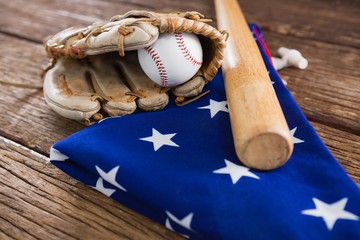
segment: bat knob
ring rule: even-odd
[[[293,150],[293,145],[292,140],[288,133],[282,134],[269,132],[262,134],[258,135],[249,140],[247,144],[242,148],[239,146],[237,153],[240,160],[243,164],[251,168],[261,170],[270,170],[275,169],[283,165],[287,162],[291,155]]]

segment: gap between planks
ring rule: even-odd
[[[10,139],[6,138],[2,136],[0,136],[0,141],[1,141],[9,145],[17,147],[25,151],[30,154],[43,160],[47,162],[51,161],[50,160],[48,157],[31,149],[26,146],[20,144]]]
[[[20,35],[16,33],[14,33],[4,30],[0,29],[0,34],[3,34],[8,36],[11,37],[26,41],[37,44],[41,44],[41,45],[44,43],[36,39],[30,38],[32,37],[28,37],[25,35]]]

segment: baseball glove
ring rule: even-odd
[[[49,65],[44,72],[44,97],[49,107],[64,117],[85,122],[89,124],[102,118],[104,113],[114,117],[133,113],[137,107],[146,111],[152,111],[164,108],[168,103],[168,89],[177,97],[176,102],[181,103],[186,98],[192,98],[201,94],[204,85],[214,77],[220,67],[225,46],[226,33],[220,31],[208,24],[209,19],[203,19],[203,15],[197,12],[163,14],[145,11],[138,11],[134,10],[121,15],[114,16],[107,22],[96,23],[84,28],[70,28],[60,32],[49,38],[45,43],[45,48],[51,60]],[[162,33],[173,33],[176,32],[186,32],[198,34],[203,50],[203,63],[200,69],[193,78],[179,86],[169,89],[160,86],[151,81],[141,69],[135,50],[147,47],[154,43]]]

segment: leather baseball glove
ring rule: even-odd
[[[61,115],[74,120],[84,121],[88,124],[101,119],[104,113],[114,117],[133,113],[137,107],[146,111],[152,111],[164,108],[168,103],[168,89],[174,94],[178,103],[184,102],[186,98],[192,98],[201,94],[204,85],[214,77],[221,64],[227,34],[219,31],[207,23],[209,19],[204,19],[200,13],[194,12],[163,14],[145,11],[138,11],[134,10],[121,15],[114,16],[107,22],[96,23],[84,28],[70,28],[60,32],[48,39],[45,43],[45,48],[51,60],[49,65],[44,72],[44,95],[48,106]],[[135,50],[147,47],[154,43],[162,33],[173,33],[176,32],[186,32],[198,34],[203,50],[203,63],[199,71],[193,78],[179,86],[169,89],[157,85],[148,78],[141,68]]]

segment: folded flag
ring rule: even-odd
[[[293,136],[294,151],[289,161],[279,169],[267,172],[255,171],[244,166],[238,159],[234,150],[227,104],[221,72],[207,86],[210,90],[210,94],[186,106],[178,107],[170,104],[166,109],[156,112],[139,112],[130,116],[108,118],[92,126],[86,128],[53,145],[50,157],[52,163],[68,174],[138,212],[191,239],[360,239],[360,189],[350,178],[327,149],[311,126],[274,69],[260,30],[256,25],[250,25],[265,63],[278,98]]]

